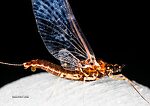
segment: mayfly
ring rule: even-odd
[[[64,78],[72,80],[89,81],[99,80],[101,78],[105,76],[107,76],[114,79],[124,80],[128,81],[139,94],[143,99],[149,103],[139,92],[135,87],[131,81],[123,75],[122,74],[118,74],[116,73],[121,72],[123,65],[121,66],[117,64],[109,64],[101,60],[96,60],[96,59],[92,50],[90,46],[86,40],[74,16],[68,1],[66,0],[32,0],[33,13],[34,13],[35,18],[38,30],[45,45],[50,54],[52,54],[55,58],[59,60],[61,64],[61,66],[57,65],[45,60],[39,60],[39,59],[28,61],[30,62],[25,62],[22,64],[12,64],[8,63],[0,62],[2,64],[18,66],[24,66],[26,70],[30,66],[32,71],[36,71],[36,68],[42,69],[54,75]]]

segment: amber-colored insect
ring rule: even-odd
[[[2,64],[18,66],[24,66],[26,70],[29,66],[33,72],[36,71],[36,68],[42,69],[50,73],[60,77],[72,80],[89,81],[99,80],[101,78],[105,76],[107,76],[114,79],[120,80],[124,80],[128,81],[139,94],[143,99],[149,103],[139,92],[134,86],[130,80],[123,75],[121,74],[115,74],[122,71],[121,70],[124,65],[120,66],[117,64],[109,64],[101,60],[96,60],[96,59],[92,50],[90,46],[86,40],[74,16],[68,1],[66,0],[32,0],[33,11],[39,32],[44,43],[47,49],[54,57],[60,61],[61,65],[61,66],[57,65],[45,60],[40,60],[38,59],[29,61],[22,64],[12,64],[8,63],[0,62]]]

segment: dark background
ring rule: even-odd
[[[145,32],[146,29],[144,19],[145,21],[145,14],[142,10],[142,4],[136,5],[140,3],[134,2],[135,3],[122,1],[123,2],[103,2],[88,0],[69,0],[75,16],[78,21],[81,28],[93,50],[97,58],[101,58],[107,62],[112,63],[125,64],[126,66],[122,72],[126,76],[130,79],[147,86],[150,87],[149,77],[149,73],[148,54],[146,45],[147,41],[145,38],[146,33]],[[1,30],[0,37],[0,61],[14,63],[22,63],[28,61],[32,59],[44,59],[52,61],[55,63],[58,63],[48,52],[42,42],[37,30],[34,18],[32,11],[31,2],[30,0],[16,0],[14,1],[10,0],[9,2],[7,1],[1,3],[2,6],[0,8],[1,12],[0,23]],[[33,73],[29,70],[24,70],[23,67],[17,67],[2,65],[0,65],[0,87],[8,83],[16,80],[22,77],[41,72],[43,72],[42,70],[38,70],[38,72]]]

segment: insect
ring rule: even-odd
[[[120,72],[122,72],[121,71],[124,66],[124,65],[121,66],[117,64],[109,64],[101,60],[96,60],[95,56],[90,46],[84,36],[75,18],[68,1],[66,0],[32,0],[32,3],[33,11],[37,25],[38,30],[41,37],[46,47],[50,54],[52,54],[55,58],[59,60],[61,64],[61,66],[57,65],[45,60],[39,60],[39,59],[28,61],[30,62],[25,62],[22,64],[15,64],[0,62],[2,64],[17,66],[24,66],[26,70],[29,66],[33,72],[36,71],[36,68],[42,69],[50,73],[60,77],[72,80],[89,81],[99,80],[101,78],[105,76],[107,76],[114,79],[124,80],[128,81],[139,94],[143,99],[149,103],[140,93],[134,86],[132,82],[122,74],[116,74]]]

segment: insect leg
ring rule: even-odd
[[[133,82],[134,81],[129,80],[128,78],[121,74],[116,74],[118,75],[109,75],[110,78],[118,80],[124,80],[128,82],[135,90],[140,96],[142,98],[149,104],[150,104],[150,102],[141,94],[137,88],[137,86],[136,88]]]

